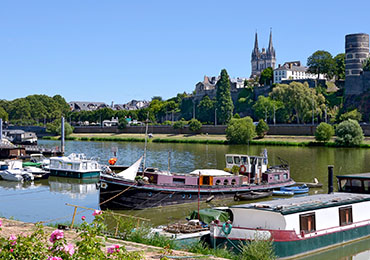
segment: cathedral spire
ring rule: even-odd
[[[258,39],[257,32],[256,30],[255,36],[255,40],[254,49],[257,50],[258,50]]]
[[[272,40],[272,28],[270,28],[270,33],[269,42],[268,51],[271,53],[273,53],[274,50]]]

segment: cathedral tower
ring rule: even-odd
[[[261,52],[258,47],[258,36],[256,31],[255,37],[255,41],[254,48],[252,52],[251,62],[252,70],[251,77],[254,77],[260,75],[263,70],[269,67],[275,68],[276,59],[275,52],[272,41],[272,32],[270,29],[270,33],[268,49],[266,51],[263,47]]]

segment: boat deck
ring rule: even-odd
[[[233,206],[230,208],[244,208],[249,209],[253,208],[256,209],[272,211],[279,212],[284,215],[311,210],[336,206],[351,204],[360,202],[365,201],[370,201],[370,194],[339,193],[335,193],[331,194],[320,194],[302,197],[296,197],[278,200],[266,201],[258,203],[254,203],[238,205]]]

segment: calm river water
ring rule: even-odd
[[[239,146],[192,144],[168,144],[148,143],[147,165],[164,170],[169,169],[174,172],[188,172],[201,168],[212,168],[223,169],[225,165],[225,153],[241,153],[253,155],[258,155],[267,147],[270,165],[280,164],[279,157],[289,162],[291,169],[291,175],[294,180],[311,182],[315,177],[324,184],[323,189],[312,189],[309,193],[320,193],[327,192],[327,165],[334,165],[334,175],[353,173],[370,172],[370,149],[307,147],[252,146]],[[89,180],[85,181],[65,178],[51,177],[47,180],[37,181],[31,184],[23,184],[0,181],[0,215],[8,218],[12,217],[18,220],[29,222],[43,221],[50,222],[70,222],[73,211],[72,207],[66,205],[66,203],[93,208],[98,208],[99,198],[95,184],[97,180]],[[117,150],[118,164],[129,165],[136,161],[143,153],[144,143],[108,142],[92,142],[66,141],[66,154],[74,153],[84,153],[89,157],[99,157],[101,163],[107,163],[109,158],[113,156],[113,151]],[[196,209],[198,205],[182,205],[153,209],[149,209],[138,211],[124,211],[125,214],[130,214],[150,219],[154,225],[163,224],[183,218]],[[369,242],[355,245],[360,249],[354,252],[353,246],[343,247],[339,250],[329,251],[333,253],[348,256],[357,254],[370,248]],[[233,204],[235,202],[231,199],[222,201],[216,201],[211,205],[203,203],[202,207],[207,207]],[[41,140],[39,144],[49,148],[60,145],[58,141]],[[78,221],[82,215],[90,216],[92,212],[78,211]],[[325,255],[317,255],[315,259],[334,259]]]

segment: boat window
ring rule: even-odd
[[[356,179],[352,179],[351,182],[351,192],[362,192],[362,184],[361,180]]]
[[[87,164],[88,163],[84,162],[82,168],[86,170],[87,168]]]
[[[231,156],[227,156],[226,159],[228,164],[233,164],[233,158]]]
[[[216,180],[215,185],[220,185],[221,184],[221,180],[217,179],[219,180]]]
[[[236,156],[234,156],[234,163],[238,165],[240,164],[240,157]]]
[[[224,185],[228,185],[229,183],[229,182],[226,178],[224,181]]]
[[[173,178],[173,183],[181,184],[185,184],[185,178]]]
[[[351,191],[350,180],[346,179],[340,179],[340,191],[345,192],[349,192]]]
[[[340,226],[348,225],[353,223],[352,214],[352,206],[346,206],[348,207],[343,207],[339,208],[339,218]]]
[[[236,185],[236,181],[237,180],[233,179],[232,178],[231,185]]]
[[[288,174],[286,173],[283,174],[284,179],[288,179]]]
[[[262,166],[262,158],[258,158],[258,166]]]
[[[202,176],[202,185],[211,185],[210,181],[210,177],[208,176]]]
[[[274,178],[276,181],[280,180],[280,175],[279,174],[275,174],[274,177]]]
[[[370,193],[370,181],[368,180],[364,180],[364,189],[365,193]]]
[[[307,214],[301,214],[300,217],[300,231],[306,233],[310,233],[316,231],[315,214],[316,213],[309,213]]]
[[[241,164],[245,165],[248,164],[248,158],[246,156],[242,156],[241,159]]]
[[[1,165],[0,170],[7,170],[8,169],[8,165]]]

